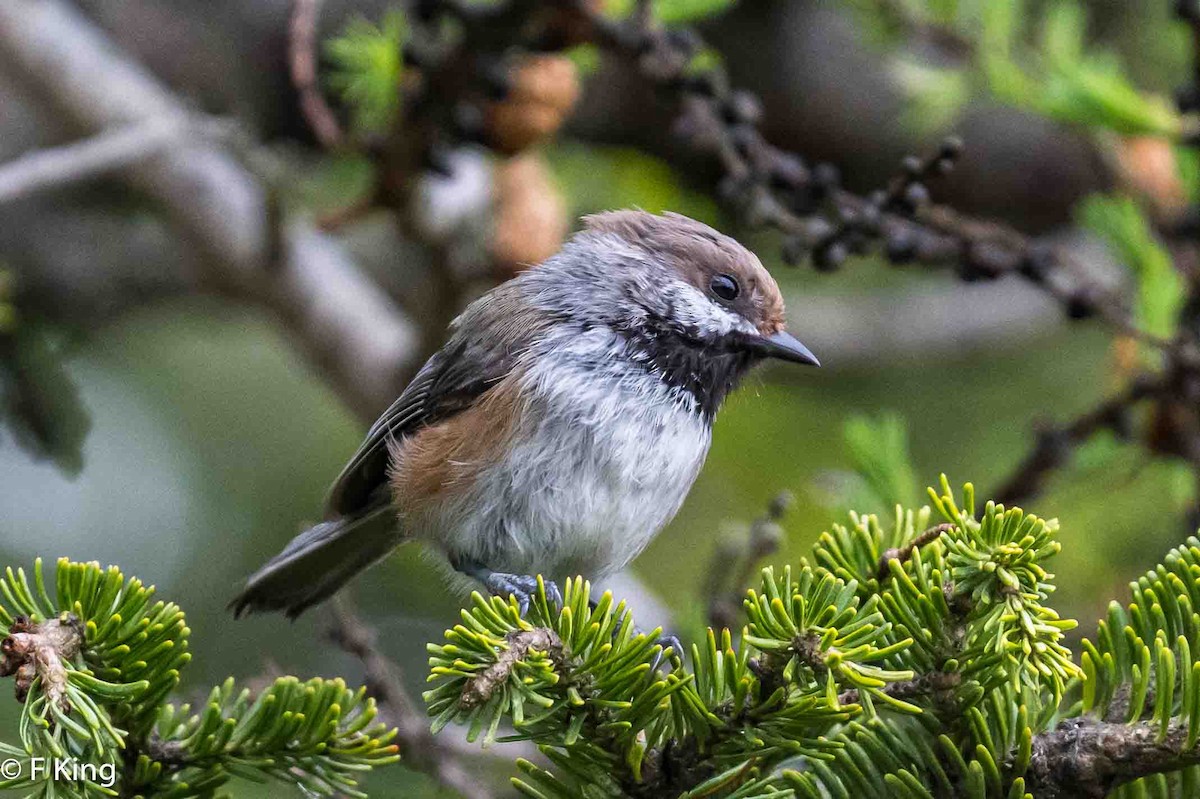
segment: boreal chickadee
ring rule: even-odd
[[[629,564],[676,513],[701,469],[710,444],[712,420],[723,400],[752,366],[768,357],[818,366],[817,357],[784,330],[784,305],[776,282],[748,249],[706,225],[681,215],[622,210],[586,217],[585,226],[557,254],[477,299],[452,323],[450,337],[375,424],[330,491],[326,520],[299,535],[254,575],[232,605],[236,613],[278,609],[293,617],[324,599],[403,542],[416,539],[442,553],[456,570],[479,580],[493,593],[515,594],[524,607],[536,586],[535,573],[557,581],[574,574],[597,578]]]

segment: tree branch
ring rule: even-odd
[[[398,667],[378,649],[373,631],[357,615],[341,595],[335,595],[330,604],[333,618],[327,634],[335,645],[361,662],[365,673],[364,682],[368,695],[376,700],[381,720],[397,729],[404,764],[432,775],[439,783],[458,792],[466,799],[490,799],[495,795],[473,772],[478,770],[464,764],[461,757],[434,737],[423,710],[417,707],[404,688]]]
[[[417,363],[420,348],[414,326],[386,295],[355,266],[337,243],[299,220],[276,230],[271,196],[255,176],[225,150],[210,143],[188,141],[126,170],[125,177],[130,183],[161,203],[184,233],[204,255],[212,279],[226,287],[242,293],[279,315],[301,348],[353,410],[371,419],[394,398]],[[84,131],[97,132],[186,115],[187,108],[153,77],[119,53],[88,20],[61,0],[15,0],[0,4],[0,61],[50,106]]]
[[[1102,799],[1114,788],[1142,777],[1174,771],[1200,762],[1200,750],[1182,751],[1187,735],[1187,724],[1173,723],[1160,740],[1161,725],[1149,722],[1130,724],[1109,723],[1086,718],[1066,721],[1055,728],[1034,737],[1030,764],[1026,779],[1026,790],[1039,799]]]
[[[716,191],[750,227],[776,229],[785,236],[784,259],[795,260],[811,250],[818,269],[834,269],[848,253],[864,251],[872,241],[882,243],[887,257],[895,263],[913,261],[932,266],[954,265],[964,279],[990,279],[1019,273],[1062,303],[1074,319],[1098,314],[1117,329],[1135,335],[1158,347],[1167,344],[1134,331],[1120,296],[1091,277],[1090,271],[1063,249],[1047,247],[1006,225],[965,216],[945,207],[931,204],[922,185],[900,208],[882,208],[885,191],[864,197],[841,187],[835,170],[825,165],[808,166],[799,156],[769,143],[760,131],[762,108],[754,94],[730,88],[725,74],[719,69],[699,75],[690,73],[692,57],[704,44],[693,32],[686,35],[634,21],[615,21],[589,7],[585,0],[558,0],[588,22],[591,40],[629,63],[641,77],[671,94],[679,109],[672,132],[695,153],[717,164],[723,176]],[[846,225],[854,229],[853,241],[845,245],[841,240]]]
[[[1074,449],[1105,429],[1120,431],[1127,427],[1127,414],[1134,405],[1162,390],[1161,380],[1142,375],[1133,380],[1129,388],[1062,426],[1047,428],[1038,431],[1034,448],[992,495],[997,503],[1012,505],[1042,492],[1050,474],[1067,463]]]
[[[205,135],[194,120],[178,117],[151,119],[67,145],[31,152],[0,166],[0,203],[6,203],[40,191],[75,184],[113,171],[158,154],[179,139],[188,135]]]

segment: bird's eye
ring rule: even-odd
[[[718,297],[727,301],[731,301],[737,298],[740,292],[740,288],[738,283],[735,278],[727,274],[718,274],[713,276],[710,282],[710,290]]]

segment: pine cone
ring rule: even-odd
[[[509,71],[510,87],[505,99],[488,105],[485,113],[486,119],[485,125],[491,145],[500,152],[514,154],[550,137],[559,129],[574,107],[580,92],[579,82],[574,64],[566,57],[554,55],[523,56]]]
[[[568,231],[568,221],[566,203],[550,176],[548,168],[539,155],[529,153],[506,160],[494,172],[495,210],[490,250],[495,263],[503,270],[513,273],[544,260],[558,251]]]

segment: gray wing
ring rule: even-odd
[[[428,360],[401,395],[370,428],[366,438],[332,486],[326,503],[329,516],[350,516],[376,507],[386,489],[388,477],[388,442],[450,417],[465,408],[513,368],[517,354],[503,347],[494,348],[465,337],[454,337],[445,347]]]

